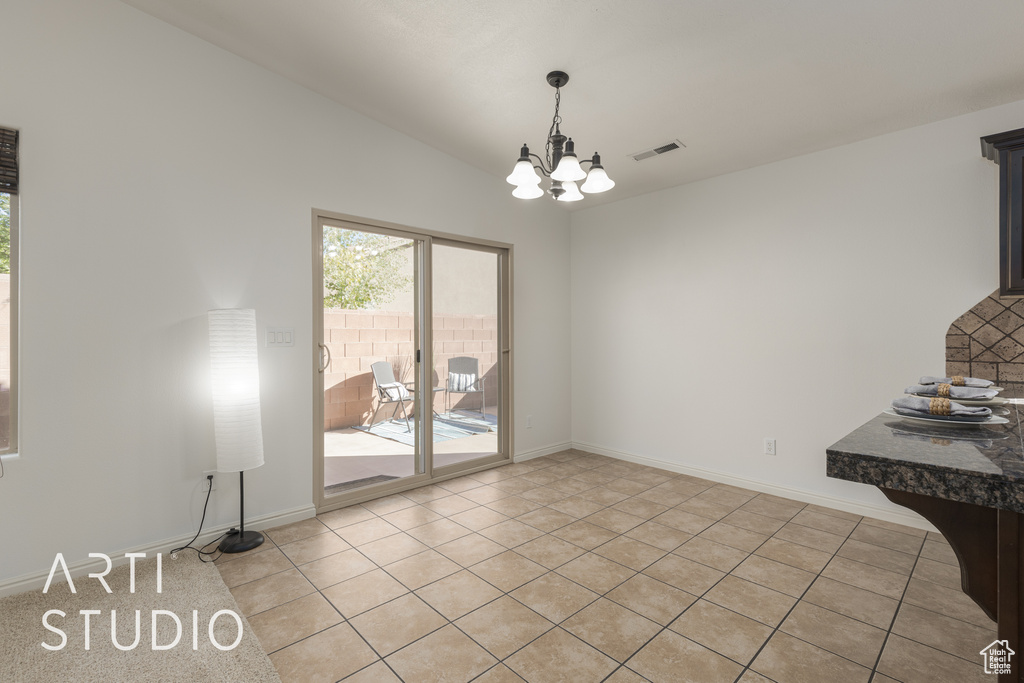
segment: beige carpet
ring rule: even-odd
[[[72,595],[66,583],[52,585],[46,595],[40,589],[0,599],[0,682],[98,681],[177,681],[280,682],[277,674],[213,564],[202,564],[191,550],[173,559],[163,556],[162,593],[156,593],[156,558],[137,561],[134,595],[129,591],[129,565],[118,567],[105,577],[113,593],[108,595],[97,580],[84,577],[73,580],[78,593]],[[224,609],[237,613],[243,624],[243,636],[236,648],[223,652],[210,643],[208,628],[212,615]],[[151,622],[153,610],[169,610],[182,622],[182,634],[176,648],[153,651]],[[219,643],[226,648],[236,640],[238,629],[236,621],[227,614],[216,619],[214,633]],[[117,610],[117,643],[128,647],[135,638],[135,610],[141,610],[139,643],[135,649],[121,652],[111,642],[111,610]],[[171,616],[157,615],[157,645],[167,645],[174,641],[176,627]],[[42,627],[43,614],[52,609],[62,610],[67,616],[51,615],[49,623],[67,634],[67,642],[61,651],[48,651],[41,644],[60,645],[61,636]],[[84,619],[79,610],[101,610],[90,618],[90,650],[84,650]],[[193,609],[198,611],[198,650],[193,650]]]

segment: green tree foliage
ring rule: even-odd
[[[395,295],[410,285],[411,277],[402,273],[406,261],[405,250],[409,248],[411,241],[357,231],[325,227],[323,241],[324,299],[324,306],[351,309],[378,308],[392,301]]]
[[[10,274],[10,195],[5,193],[0,193],[0,274]]]

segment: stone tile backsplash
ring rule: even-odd
[[[946,335],[946,372],[948,376],[959,375],[988,379],[1005,388],[1004,397],[1024,397],[1024,299],[1016,298],[999,299],[997,290],[951,324]]]

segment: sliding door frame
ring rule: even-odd
[[[506,392],[511,386],[511,350],[511,272],[510,268],[511,246],[500,246],[480,240],[475,241],[464,238],[452,239],[436,235],[431,244],[441,246],[472,250],[492,254],[498,257],[497,281],[498,301],[498,313],[497,317],[498,333],[497,345],[499,378],[498,420],[499,430],[499,453],[491,456],[485,456],[470,461],[486,466],[482,468],[511,463],[511,458],[502,455],[502,446],[506,444],[504,432],[509,432],[508,448],[511,452],[511,391]],[[453,477],[463,474],[465,469],[463,463],[454,463],[434,470],[437,479],[451,472]],[[506,280],[508,289],[507,298],[504,293]],[[431,357],[431,369],[433,366],[433,358]]]
[[[513,301],[512,260],[513,244],[412,227],[313,208],[312,213],[313,346],[312,350],[313,392],[313,499],[318,514],[399,492],[512,463],[514,456],[512,319]],[[414,267],[414,310],[420,311],[420,319],[414,314],[414,354],[419,353],[422,362],[415,363],[416,398],[415,407],[417,424],[423,427],[417,430],[417,450],[423,460],[423,472],[419,472],[419,461],[414,475],[328,497],[324,488],[324,373],[320,371],[322,357],[319,345],[323,340],[323,229],[324,225],[379,234],[386,234],[422,242],[423,248],[417,249]],[[433,326],[432,303],[432,244],[436,243],[488,252],[498,255],[498,364],[500,376],[498,453],[461,463],[455,463],[433,470],[433,443],[424,437],[433,429],[433,394],[430,388],[434,362],[430,335]]]

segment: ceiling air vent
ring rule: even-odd
[[[659,146],[629,155],[636,161],[641,161],[678,149],[685,148],[685,146],[680,140],[674,140]]]

